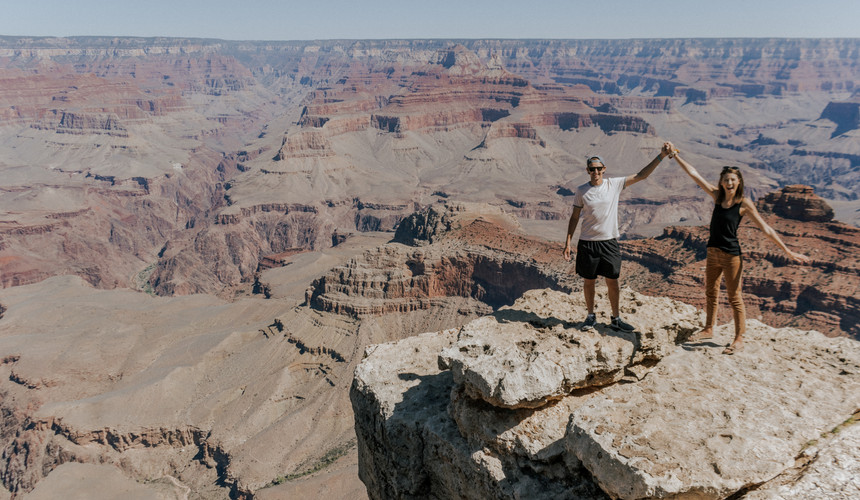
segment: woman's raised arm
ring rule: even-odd
[[[701,176],[694,167],[680,157],[677,149],[674,153],[674,158],[681,167],[699,186],[713,198],[715,202],[716,202],[719,191],[718,187],[713,185]]]
[[[793,251],[787,247],[781,239],[776,231],[764,221],[756,208],[754,203],[748,198],[744,198],[741,207],[741,216],[748,215],[753,221],[763,232],[771,240],[793,260],[799,263],[809,263],[811,259],[807,256]]]

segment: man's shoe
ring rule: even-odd
[[[581,331],[587,331],[593,329],[596,324],[596,316],[593,312],[589,314],[587,314],[586,318],[581,327]]]
[[[628,332],[631,332],[635,330],[635,327],[625,321],[620,317],[612,317],[610,327],[616,330]]]

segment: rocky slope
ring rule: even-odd
[[[548,290],[532,290],[508,307],[458,328],[369,347],[355,374],[351,393],[359,451],[359,473],[371,498],[568,498],[572,499],[693,497],[698,498],[768,498],[780,494],[793,498],[849,498],[860,494],[856,473],[860,460],[855,446],[860,429],[852,417],[860,407],[860,343],[844,338],[830,339],[816,332],[772,328],[752,320],[746,350],[731,357],[720,354],[721,347],[713,342],[679,345],[697,326],[701,313],[689,306],[624,290],[621,312],[639,325],[637,334],[620,334],[607,329],[605,316],[595,332],[581,332],[578,327],[585,310],[582,298]],[[721,327],[716,337],[726,341],[732,332]]]

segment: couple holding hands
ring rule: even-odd
[[[577,188],[574,194],[573,211],[569,221],[563,257],[569,261],[571,257],[571,239],[577,227],[582,226],[577,246],[575,271],[584,279],[584,294],[588,312],[582,327],[583,331],[594,328],[596,321],[594,310],[595,288],[597,276],[604,276],[607,286],[611,310],[611,328],[622,331],[634,331],[634,327],[619,316],[619,282],[621,259],[617,211],[620,194],[623,189],[647,178],[665,157],[673,158],[680,166],[714,201],[707,251],[705,284],[707,317],[705,327],[690,339],[694,342],[713,338],[721,276],[725,276],[727,295],[733,312],[735,339],[724,349],[723,354],[733,354],[742,350],[746,322],[741,283],[743,263],[737,231],[741,218],[748,217],[782,250],[795,262],[806,263],[811,259],[789,249],[774,230],[764,221],[750,198],[744,196],[744,180],[738,167],[723,167],[716,185],[705,179],[694,167],[684,160],[670,142],[665,142],[657,157],[636,174],[623,177],[604,177],[606,165],[600,156],[589,156],[586,161],[586,168],[591,180]]]

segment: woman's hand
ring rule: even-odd
[[[671,142],[666,141],[663,145],[661,149],[661,155],[665,156],[672,157],[674,150],[675,152],[674,147]]]
[[[787,253],[794,261],[803,264],[807,264],[811,262],[811,258],[805,255],[789,250]]]

